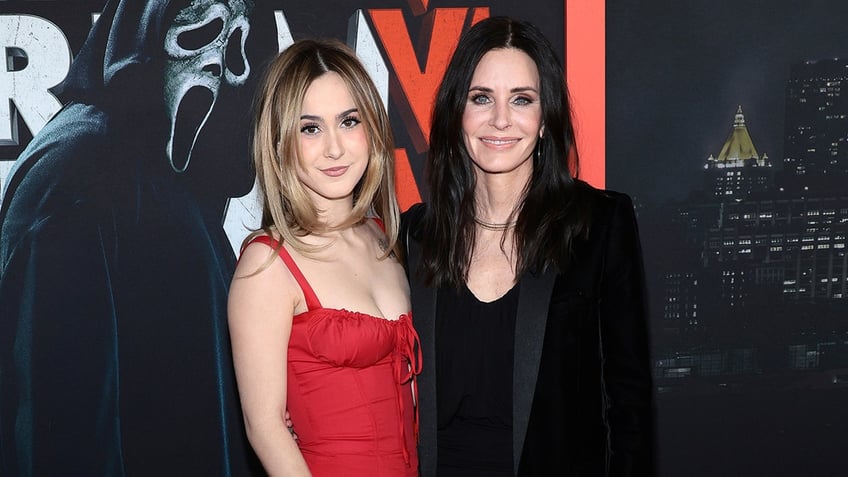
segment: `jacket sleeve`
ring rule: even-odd
[[[610,453],[608,463],[608,476],[646,476],[654,474],[654,408],[644,271],[637,225],[631,200],[625,195],[616,193],[606,238],[601,283],[599,309],[604,406],[609,434]]]

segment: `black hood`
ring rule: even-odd
[[[163,54],[164,38],[170,22],[176,11],[190,4],[190,0],[111,0],[106,3],[101,15],[93,27],[80,51],[74,60],[66,78],[58,89],[65,99],[88,102],[100,97],[122,77],[129,73],[147,78],[154,77],[149,73],[145,74],[145,67],[155,63]]]

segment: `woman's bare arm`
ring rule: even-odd
[[[310,472],[296,443],[285,424],[287,377],[287,351],[294,311],[300,296],[298,285],[281,260],[276,259],[261,272],[253,274],[267,263],[271,249],[264,244],[254,243],[245,248],[236,270],[229,294],[228,317],[234,363],[244,419],[249,440],[269,476],[309,476]]]

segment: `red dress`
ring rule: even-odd
[[[324,308],[285,248],[279,247],[279,254],[299,284],[305,296],[308,311],[294,316],[288,350],[287,405],[303,456],[313,476],[378,477],[413,477],[418,475],[416,410],[413,404],[414,374],[420,373],[421,361],[417,335],[412,326],[411,314],[402,315],[397,321],[346,310]],[[278,243],[265,235],[253,239],[277,249]]]

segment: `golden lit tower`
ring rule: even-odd
[[[766,191],[771,185],[773,175],[771,163],[766,153],[759,155],[746,126],[745,118],[740,104],[737,110],[734,120],[733,127],[717,157],[710,155],[704,165],[709,181],[709,188],[716,197],[725,200],[742,200],[756,193]]]

